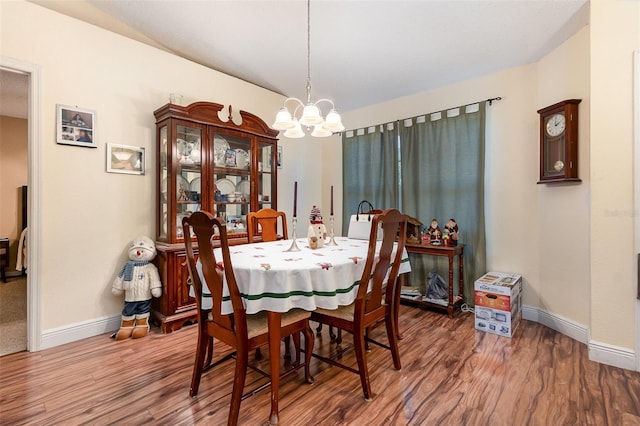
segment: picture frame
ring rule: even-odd
[[[282,162],[283,150],[281,145],[278,145],[277,148],[277,160],[276,158],[277,163],[277,167],[278,169],[282,169],[283,162],[282,164]]]
[[[71,145],[89,148],[97,148],[96,137],[96,112],[92,110],[78,107],[56,104],[56,143],[64,145]]]
[[[139,175],[145,175],[145,150],[143,147],[139,147],[117,144],[108,143],[106,146],[106,171],[110,173],[115,173]]]

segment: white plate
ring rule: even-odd
[[[190,190],[199,193],[201,193],[201,178],[199,177],[195,178],[190,182]]]
[[[250,193],[250,182],[247,180],[242,180],[237,184],[236,188],[236,192],[241,192],[244,196],[248,196]]]
[[[240,149],[235,149],[236,155],[236,166],[237,168],[246,169],[248,168],[250,163],[250,159],[249,155],[246,150]]]
[[[195,163],[200,163],[201,159],[201,146],[200,139],[196,139],[198,140],[192,144],[192,150],[189,158]]]
[[[201,179],[199,178],[194,178],[189,184],[189,188],[190,186],[191,190],[196,192],[199,194],[201,193],[200,189],[201,183],[200,185]]]
[[[186,141],[182,139],[177,139],[177,152],[179,156],[181,156],[188,157],[191,153],[193,146],[189,143]]]
[[[217,188],[220,192],[222,194],[230,194],[234,192],[235,192],[235,187],[234,183],[230,180],[225,178],[221,179],[220,179],[215,182]]]
[[[214,138],[214,161],[215,165],[221,166],[225,166],[225,158],[226,150],[229,149],[229,145],[227,141],[221,136],[215,133]]]

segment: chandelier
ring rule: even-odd
[[[282,107],[278,112],[272,127],[277,130],[285,130],[284,136],[291,138],[301,138],[306,135],[301,126],[306,126],[308,131],[313,127],[311,136],[318,137],[325,137],[330,136],[335,132],[340,132],[344,130],[340,116],[336,110],[333,102],[328,99],[321,99],[315,102],[311,100],[310,46],[310,0],[307,0],[307,83],[306,87],[307,93],[307,101],[305,105],[300,99],[291,97],[286,99]],[[331,109],[324,119],[322,115],[319,106],[320,103],[327,103],[331,105]],[[292,115],[286,105],[291,102],[297,105]],[[302,108],[302,114],[298,119],[298,113]]]

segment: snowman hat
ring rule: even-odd
[[[322,223],[322,215],[320,209],[316,206],[314,205],[311,210],[310,216],[309,218],[311,223]]]

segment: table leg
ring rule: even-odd
[[[463,301],[464,303],[464,277],[463,256],[463,248],[460,249],[459,258],[459,295],[462,303]]]
[[[453,276],[453,261],[454,255],[450,253],[448,256],[448,281],[449,299],[449,303],[447,309],[448,314],[450,318],[453,318],[454,306],[455,308],[453,289],[454,285]]]
[[[406,279],[405,274],[399,274],[397,283],[396,287],[395,298],[395,302],[393,307],[394,309],[394,317],[393,319],[395,323],[396,327],[397,340],[402,340],[404,336],[400,333],[399,324],[399,313],[400,301],[401,287],[406,285]]]
[[[280,340],[281,318],[281,313],[277,312],[268,311],[268,324],[269,346],[271,385],[271,411],[269,421],[272,426],[278,424],[279,418],[279,411],[278,407],[279,393],[280,363]]]

